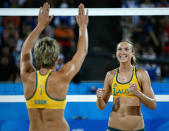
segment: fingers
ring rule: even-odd
[[[53,15],[49,17],[49,21],[51,22],[54,16],[55,15]]]
[[[88,18],[88,10],[87,8],[86,15]]]
[[[130,86],[129,87],[133,88],[138,86],[134,83],[130,83]]]
[[[42,7],[40,7],[39,14],[42,13]]]
[[[97,97],[99,98],[103,98],[104,90],[104,89],[99,88],[97,91]]]
[[[41,13],[49,13],[50,6],[47,2],[43,4],[43,7],[41,7],[40,12]]]
[[[84,5],[81,3],[78,8],[79,8],[79,15],[84,15]]]

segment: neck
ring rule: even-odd
[[[41,68],[39,71],[42,73],[46,73],[50,70],[55,71],[56,70],[54,66],[50,68]]]
[[[133,66],[129,63],[121,63],[119,69],[120,72],[128,72],[132,70]]]

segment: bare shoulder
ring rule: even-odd
[[[140,79],[144,78],[148,76],[148,74],[146,70],[141,68],[136,68],[136,70],[137,78]]]
[[[36,82],[36,72],[32,72],[32,73],[22,75],[22,81],[24,85],[26,85],[32,83],[32,84]]]
[[[51,80],[58,81],[58,80],[61,81],[66,81],[67,77],[66,72],[65,73],[64,69],[61,69],[57,71],[52,71],[52,75],[50,76],[54,79]]]
[[[139,75],[147,73],[147,71],[145,69],[141,68],[136,68],[136,72],[138,76]]]
[[[112,80],[114,78],[116,71],[116,69],[112,70],[111,70],[107,72],[106,77],[110,80]]]

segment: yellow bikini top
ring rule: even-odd
[[[30,98],[26,99],[26,102],[27,108],[40,108],[57,109],[65,109],[66,103],[66,99],[56,99],[50,96],[47,91],[46,87],[48,79],[52,72],[50,69],[47,74],[43,75],[42,76],[38,70],[36,73],[36,88],[33,94]]]
[[[122,83],[117,80],[119,70],[117,67],[116,72],[116,73],[113,79],[112,86],[112,91],[113,97],[136,97],[136,96],[132,94],[133,93],[129,91],[130,82],[131,83],[135,83],[137,86],[140,92],[141,90],[142,92],[142,88],[140,87],[137,79],[136,70],[135,66],[134,65],[133,70],[131,80],[125,83]]]

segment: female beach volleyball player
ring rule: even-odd
[[[38,23],[34,30],[31,32],[25,41],[21,53],[21,60],[20,64],[21,76],[23,82],[24,88],[24,93],[26,100],[26,105],[27,105],[30,122],[30,127],[29,131],[69,131],[69,127],[64,117],[64,111],[66,104],[66,96],[69,84],[72,79],[77,73],[79,71],[82,64],[87,54],[88,50],[88,35],[87,31],[88,19],[88,11],[85,15],[83,3],[79,5],[79,12],[77,18],[76,16],[77,23],[79,27],[79,39],[76,52],[71,61],[67,63],[58,71],[56,71],[56,67],[59,51],[59,47],[57,43],[54,39],[47,37],[40,39],[38,43],[36,43],[37,40],[42,31],[46,28],[54,16],[49,16],[49,12],[50,6],[47,2],[40,9],[38,17]],[[34,54],[35,64],[38,70],[35,70],[31,63],[31,51],[34,46]]]
[[[124,42],[120,42],[117,46],[117,50],[116,55],[118,60],[120,64],[119,68],[113,70],[108,72],[105,79],[104,85],[104,89],[98,89],[97,92],[97,105],[100,110],[103,110],[106,106],[108,102],[110,96],[112,91],[113,97],[113,108],[110,115],[108,124],[108,128],[107,131],[143,131],[145,130],[143,117],[140,108],[141,110],[141,103],[142,103],[147,107],[153,110],[154,109],[156,108],[156,100],[155,100],[153,91],[151,87],[151,84],[150,79],[146,71],[135,67],[135,63],[134,48],[132,43],[128,41],[122,41]]]

